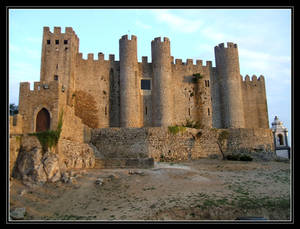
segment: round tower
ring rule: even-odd
[[[138,73],[137,50],[137,37],[133,35],[131,36],[131,40],[128,39],[128,35],[123,35],[119,41],[119,46],[120,68],[120,127],[140,127],[140,105],[139,84]]]
[[[224,47],[224,42],[215,47],[215,56],[217,76],[217,81],[219,82],[220,94],[220,107],[222,123],[223,128],[245,128],[244,120],[243,101],[242,96],[241,81],[239,63],[239,58],[237,45],[227,41],[227,47]]]
[[[170,46],[170,42],[168,38],[164,37],[164,39],[162,42],[160,37],[154,39],[151,43],[152,62],[153,70],[153,78],[152,82],[153,86],[152,93],[152,120],[153,126],[167,126],[172,125],[173,119],[173,110],[174,106],[173,102],[172,85],[172,72],[171,65]]]

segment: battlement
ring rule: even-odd
[[[123,35],[120,40],[129,40],[128,37],[127,33],[126,35]],[[136,41],[137,40],[137,36],[133,35],[131,35],[131,40],[135,40]]]
[[[203,60],[196,60],[196,64],[193,64],[193,59],[187,59],[186,62],[182,62],[182,59],[175,59],[175,65],[193,66],[200,67],[212,67],[212,61],[206,61],[206,65],[203,65]]]
[[[146,56],[142,56],[142,63],[148,63],[148,57]]]
[[[244,78],[243,82],[248,83],[257,83],[259,82],[264,83],[265,81],[264,77],[265,76],[261,75],[259,77],[258,79],[256,75],[252,75],[251,80],[250,77],[248,74],[245,76],[245,80]],[[243,77],[241,74],[241,78],[243,79]]]
[[[155,39],[154,37],[154,41],[153,39],[151,43],[163,43],[170,44],[170,42],[169,38],[165,37],[164,37],[162,42],[161,37],[156,37]]]
[[[50,31],[50,28],[45,26],[44,28],[43,26],[43,32],[45,33],[58,35],[63,34],[69,34],[74,35],[72,34],[76,35],[72,27],[65,27],[65,33],[62,33],[61,31],[61,27],[54,27],[53,32]]]
[[[238,45],[232,42],[227,42],[227,44],[226,42],[227,46],[226,48],[224,43],[221,43],[217,46],[215,46],[215,50],[220,50],[232,48],[239,48],[236,46]]]
[[[94,54],[92,53],[88,53],[87,55],[87,59],[84,59],[83,57],[83,53],[77,53],[77,56],[78,60],[91,61],[115,61],[115,55],[113,54],[109,54],[109,59],[107,60],[104,59],[105,55],[101,52],[99,52],[98,55],[98,59],[95,59]]]
[[[32,91],[30,88],[30,82],[21,82],[20,85],[20,94],[25,94],[34,93],[50,91],[56,91],[60,88],[62,88],[62,84],[58,81],[52,81],[50,82],[34,82],[34,88]]]

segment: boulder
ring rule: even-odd
[[[60,180],[61,176],[59,164],[59,160],[56,154],[52,152],[46,152],[43,157],[42,159],[45,172],[47,175],[47,179],[52,182],[56,182],[56,181]]]
[[[24,208],[17,208],[13,210],[10,212],[10,217],[15,220],[20,220],[24,219],[26,213],[26,209]]]

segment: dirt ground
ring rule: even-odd
[[[227,161],[208,159],[202,159],[196,161],[177,163],[169,163],[163,162],[155,163],[155,167],[151,169],[98,169],[74,170],[73,174],[76,178],[73,183],[47,183],[42,186],[30,187],[24,186],[19,180],[10,180],[10,209],[22,207],[26,208],[25,220],[40,220],[45,221],[49,220],[112,221],[169,221],[234,220],[238,217],[249,216],[263,217],[269,220],[290,220],[290,164],[286,162],[257,162]],[[102,178],[103,184],[95,184],[98,178]]]

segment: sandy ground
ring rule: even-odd
[[[290,220],[290,164],[285,162],[244,162],[203,159],[201,160],[177,164],[173,163],[155,163],[155,167],[151,169],[101,169],[73,170],[77,181],[72,184],[58,183],[48,183],[43,186],[31,187],[24,186],[19,180],[12,180],[10,186],[10,209],[22,207],[26,208],[25,220],[40,220],[44,221],[51,220],[110,221],[114,220],[121,221],[174,221],[178,220],[182,221],[215,220],[234,220],[238,217],[247,216],[255,216],[264,217],[269,220]],[[103,179],[103,184],[94,184],[98,177]]]

